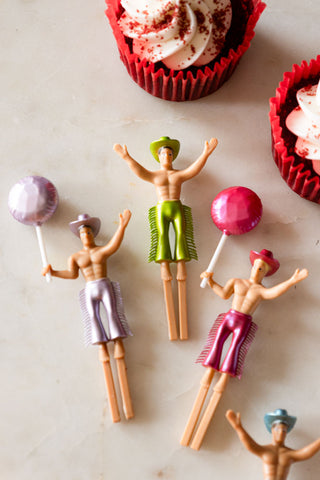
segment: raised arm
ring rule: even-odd
[[[131,211],[126,209],[122,214],[119,214],[119,226],[115,233],[111,239],[108,244],[100,248],[101,253],[106,256],[110,256],[118,250],[122,242],[124,235],[125,230],[128,224],[131,217]]]
[[[75,256],[70,256],[68,260],[68,266],[67,270],[54,270],[50,264],[43,268],[42,273],[44,277],[47,273],[51,273],[51,275],[59,278],[68,279],[74,279],[78,278],[79,274],[79,267],[74,257]]]
[[[316,454],[320,449],[320,438],[317,439],[317,440],[308,445],[303,448],[298,450],[294,450],[290,452],[290,457],[295,461],[301,461],[306,460],[310,458]]]
[[[214,273],[205,271],[199,277],[203,279],[206,278],[210,287],[214,292],[216,294],[223,299],[227,299],[231,297],[231,296],[234,292],[234,287],[235,279],[229,279],[225,285],[226,286],[222,286],[213,280],[213,274]]]
[[[280,296],[286,292],[293,286],[303,280],[308,276],[308,271],[305,269],[301,270],[297,269],[296,270],[293,275],[286,281],[274,286],[270,288],[263,288],[261,292],[262,299],[272,299],[276,298]]]
[[[205,142],[205,146],[203,151],[199,158],[187,168],[183,170],[181,170],[176,174],[181,180],[183,182],[192,178],[198,174],[202,170],[205,165],[208,158],[217,146],[218,142],[217,138],[211,138],[211,140]]]
[[[144,180],[152,183],[153,181],[153,176],[154,178],[153,172],[150,171],[145,168],[132,158],[129,154],[127,150],[127,146],[126,145],[122,146],[119,144],[115,144],[113,147],[114,151],[121,157],[126,161],[132,171],[139,177]]]
[[[232,427],[236,432],[240,440],[245,447],[252,453],[261,457],[265,450],[262,446],[255,442],[252,438],[246,431],[243,427],[241,421],[240,417],[240,413],[236,413],[232,410],[228,410],[226,413],[226,417]]]

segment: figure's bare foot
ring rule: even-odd
[[[161,279],[164,281],[172,281],[172,275],[170,269],[169,262],[165,261],[163,262],[161,262]]]

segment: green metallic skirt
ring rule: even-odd
[[[149,208],[149,220],[151,235],[151,243],[149,255],[149,261],[162,262],[162,261],[175,262],[182,260],[187,261],[198,258],[194,241],[192,213],[190,207],[184,206],[179,200],[160,201],[156,206]],[[169,229],[171,223],[175,233],[175,241],[174,252],[172,256],[169,239]]]

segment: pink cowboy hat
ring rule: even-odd
[[[86,226],[90,227],[92,229],[94,237],[97,235],[100,229],[101,222],[99,218],[95,217],[91,217],[87,214],[79,214],[77,220],[69,223],[69,226],[71,230],[74,234],[80,238],[80,234],[79,231],[81,227]]]
[[[269,265],[270,269],[265,276],[269,276],[275,273],[278,269],[280,265],[279,261],[274,258],[272,252],[268,250],[264,249],[263,249],[259,252],[261,253],[251,250],[250,253],[250,260],[252,265],[254,264],[255,259],[260,259]]]

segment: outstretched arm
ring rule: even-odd
[[[214,292],[216,294],[223,299],[227,299],[231,297],[231,296],[234,292],[234,285],[235,279],[229,279],[225,285],[226,286],[222,286],[213,280],[213,274],[214,273],[205,271],[199,277],[203,279],[206,278],[210,287]]]
[[[68,269],[66,270],[54,270],[50,264],[43,268],[42,273],[43,277],[44,276],[48,273],[49,273],[53,276],[60,278],[67,279],[76,279],[79,275],[79,267],[74,257],[70,256],[68,260]]]
[[[121,157],[126,161],[132,171],[139,177],[144,180],[152,183],[153,181],[153,172],[150,171],[146,169],[136,161],[130,156],[127,150],[127,146],[126,145],[122,146],[119,144],[115,144],[113,147],[114,151]]]
[[[297,269],[296,270],[293,275],[288,280],[270,288],[263,288],[261,292],[262,299],[272,299],[276,298],[280,296],[286,292],[293,286],[303,280],[308,276],[308,271],[305,269],[301,270]]]
[[[101,253],[107,257],[111,255],[116,252],[119,248],[122,242],[124,235],[125,230],[128,224],[131,217],[131,213],[129,209],[125,209],[122,214],[119,214],[119,226],[117,230],[111,239],[108,243],[108,244],[103,247],[101,247]]]
[[[245,430],[242,425],[240,417],[240,413],[236,413],[232,410],[228,410],[226,413],[226,417],[232,427],[236,432],[240,440],[245,447],[252,453],[256,455],[261,456],[264,452],[264,448],[253,440],[251,436]]]
[[[205,142],[205,146],[203,151],[199,158],[187,168],[178,172],[177,175],[181,180],[183,182],[190,179],[199,174],[205,165],[208,158],[217,146],[218,142],[217,138],[211,138],[211,140]]]
[[[316,454],[320,449],[320,437],[319,439],[301,449],[292,451],[290,457],[295,461],[301,461],[306,460],[310,458]]]

